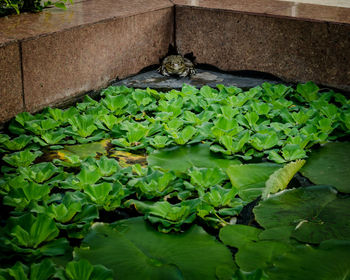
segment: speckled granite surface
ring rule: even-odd
[[[256,70],[271,73],[285,80],[293,82],[312,80],[323,85],[335,87],[350,91],[350,25],[329,23],[313,22],[240,13],[214,9],[207,9],[185,6],[176,6],[176,35],[177,45],[181,53],[193,52],[197,59],[197,63],[205,63],[213,65],[220,69],[229,71],[240,70]]]
[[[7,40],[5,44],[0,48],[0,114],[0,123],[4,122],[8,120],[16,114],[23,111],[22,82],[21,76],[19,44],[16,42],[10,42]]]
[[[1,56],[7,58],[0,61],[1,75],[0,80],[1,108],[0,124],[24,110],[35,112],[49,105],[54,106],[85,92],[98,89],[106,86],[113,80],[135,74],[145,67],[159,62],[159,57],[164,56],[168,49],[168,45],[173,42],[174,6],[169,0],[86,0],[77,2],[66,10],[51,8],[36,14],[27,13],[0,18],[0,47],[4,46],[13,41],[17,41],[17,53],[12,48],[1,48]],[[23,73],[23,80],[21,76],[21,66]]]
[[[104,87],[117,77],[122,78],[135,74],[146,66],[159,63],[159,58],[167,53],[169,43],[173,41],[173,12],[172,7],[160,10],[154,11],[124,18],[118,18],[112,21],[108,21],[80,28],[72,29],[50,35],[29,40],[23,41],[22,46],[24,86],[26,108],[30,111],[35,111],[48,105],[57,103],[84,92]]]
[[[15,15],[3,18],[0,18],[0,34],[15,39],[27,39],[39,36],[43,36],[57,32],[61,32],[68,29],[93,24],[104,21],[110,21],[119,18],[123,18],[137,15],[173,7],[173,4],[168,0],[90,0],[81,2],[70,5],[67,10],[52,8],[47,9],[40,13],[24,13],[19,16]]]
[[[321,0],[314,0],[313,4],[309,3],[301,3],[297,1],[283,0],[284,1],[274,0],[195,0],[173,0],[173,3],[178,6],[194,7],[215,10],[223,10],[248,14],[267,15],[277,17],[291,18],[299,20],[318,21],[325,21],[335,23],[345,23],[350,24],[350,8],[342,6],[337,6],[336,3],[332,5],[323,5]],[[335,1],[329,0],[328,2],[337,2]]]

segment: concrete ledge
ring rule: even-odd
[[[19,42],[5,38],[0,36],[0,103],[0,123],[5,122],[18,113],[22,112],[24,108],[23,102],[22,87],[21,64]]]
[[[184,5],[176,5],[176,43],[181,53],[193,52],[197,59],[197,63],[207,63],[226,71],[245,70],[253,70],[271,73],[289,82],[301,82],[311,80],[323,85],[350,91],[350,23],[338,23],[326,21],[321,21],[320,17],[311,19],[302,19],[297,17],[285,16],[268,6],[262,9],[263,14],[257,14],[258,7],[252,7],[249,12],[238,12],[234,9],[224,8],[218,4],[215,8],[204,6],[208,1],[201,1],[202,6]],[[347,21],[346,17],[335,18],[336,21]],[[190,1],[180,0],[175,3]],[[217,1],[210,1],[212,5]],[[260,5],[266,2],[261,0]]]
[[[36,111],[46,106],[60,102],[75,95],[107,86],[112,80],[129,76],[138,72],[143,68],[150,65],[159,63],[159,57],[165,55],[173,37],[172,33],[173,13],[171,8],[164,9],[124,18],[119,18],[109,21],[56,33],[52,35],[24,41],[22,43],[24,87],[26,109],[30,111]]]
[[[135,74],[145,67],[150,65],[159,63],[159,58],[167,53],[169,44],[174,42],[173,28],[174,11],[173,4],[167,0],[123,0],[119,1],[109,0],[95,0],[77,2],[66,11],[53,8],[37,14],[22,14],[0,19],[0,34],[4,40],[16,41],[17,53],[13,47],[0,48],[0,58],[4,56],[7,60],[0,60],[0,69],[4,68],[6,75],[0,78],[0,83],[7,84],[0,91],[1,96],[7,96],[1,102],[1,117],[0,122],[4,122],[23,110],[35,112],[49,105],[53,106],[86,92],[103,88],[117,78],[122,78]],[[14,70],[13,62],[16,61],[16,73],[11,74]],[[22,64],[23,79],[20,77]]]

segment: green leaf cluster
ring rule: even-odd
[[[1,258],[0,279],[38,279],[42,278],[75,279],[112,279],[115,275],[124,277],[130,271],[155,279],[283,279],[282,274],[292,279],[306,279],[302,273],[302,259],[310,266],[310,271],[316,271],[316,265],[323,266],[325,262],[330,262],[330,272],[313,272],[321,279],[333,273],[343,279],[347,275],[346,262],[349,235],[348,198],[348,142],[327,142],[348,137],[350,124],[350,102],[342,95],[333,91],[323,92],[313,83],[300,84],[295,88],[265,83],[260,86],[247,90],[219,85],[215,89],[205,86],[199,89],[186,85],[179,91],[162,92],[113,86],[103,90],[99,102],[86,95],[83,101],[68,109],[48,108],[37,114],[21,113],[12,120],[7,128],[11,135],[0,134],[1,169],[0,190],[2,205],[0,239]],[[220,238],[224,244],[238,249],[234,259],[239,268],[233,263],[231,253],[221,265],[214,265],[199,255],[205,252],[198,249],[204,244],[221,246],[220,260],[229,250],[203,231],[199,224],[215,235],[220,231]],[[291,190],[299,170],[314,183],[333,186],[302,187]],[[244,216],[252,209],[252,218],[247,225],[240,225]],[[103,258],[107,250],[113,250],[116,262]],[[96,239],[107,241],[112,236],[118,247],[109,246]],[[198,255],[189,253],[185,246],[199,251]],[[73,247],[79,247],[74,259],[72,253]],[[154,243],[160,246],[153,249],[146,247]],[[107,221],[116,223],[112,225],[99,224]],[[144,242],[139,240],[143,233],[146,237]],[[195,257],[199,260],[189,268]],[[297,268],[292,271],[289,261]],[[39,267],[43,276],[37,275]],[[128,264],[125,260],[136,259]]]

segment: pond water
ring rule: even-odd
[[[349,157],[350,101],[341,94],[328,89],[323,90],[311,82],[294,86],[265,82],[246,89],[220,84],[215,87],[203,86],[199,88],[185,84],[176,90],[135,89],[121,85],[112,86],[102,91],[99,100],[86,96],[83,101],[67,109],[48,108],[37,114],[21,113],[10,122],[6,133],[0,134],[1,164],[0,186],[1,198],[1,261],[0,279],[18,279],[12,275],[24,275],[33,279],[310,279],[346,279],[350,265],[350,195],[350,164]]]

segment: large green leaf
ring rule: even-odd
[[[279,169],[272,174],[266,182],[266,186],[262,193],[262,199],[266,199],[270,193],[275,193],[286,188],[288,184],[293,177],[304,164],[306,160],[297,160],[297,161],[289,163],[283,167],[284,168]]]
[[[318,184],[327,184],[335,186],[340,192],[350,193],[350,162],[349,158],[350,152],[350,142],[336,142],[334,143],[328,143],[316,150],[312,151],[310,156],[306,164],[301,170],[302,174],[310,179],[313,183]]]
[[[235,225],[231,225],[223,227],[220,231],[219,236],[221,241],[225,244],[234,247],[238,248],[243,244],[247,243],[248,242],[254,242],[259,240],[259,235],[262,231],[262,230],[255,227],[237,224]]]
[[[197,145],[180,147],[176,147],[168,149],[164,149],[153,153],[148,156],[147,160],[150,166],[158,166],[164,169],[169,170],[184,172],[189,168],[193,166],[200,167],[204,167],[211,168],[216,167],[224,169],[233,164],[237,164],[241,163],[237,160],[232,160],[226,159],[215,154],[210,152],[209,145],[205,144],[199,144]]]
[[[249,226],[241,225],[231,225],[225,227],[220,230],[220,238],[224,244],[238,248],[235,259],[240,268],[245,271],[255,271],[261,269],[269,276],[268,279],[276,280],[285,279],[290,280],[299,279],[303,280],[316,279],[349,279],[350,251],[350,241],[333,240],[323,241],[318,248],[308,245],[303,245],[292,242],[281,241],[270,237],[269,240],[264,240],[263,236],[265,231]]]
[[[290,250],[290,246],[287,244],[279,242],[267,240],[260,241],[258,237],[262,230],[250,226],[242,225],[230,225],[220,229],[220,238],[224,244],[235,247],[239,249],[238,253],[235,255],[235,259],[240,268],[245,271],[254,271],[257,269],[263,269],[269,266],[274,257],[283,254],[289,250]]]
[[[256,164],[234,165],[230,166],[226,171],[231,181],[233,187],[238,188],[238,194],[243,200],[248,202],[253,200],[262,194],[265,187],[265,183],[273,172],[274,172],[282,166],[278,164],[264,163]]]
[[[350,280],[350,241],[329,240],[322,242],[318,248],[306,245],[299,246],[287,254],[275,259],[273,268],[266,271],[272,280],[278,280],[282,279],[287,280],[292,280],[329,279]]]
[[[218,242],[201,228],[195,225],[183,234],[165,234],[157,232],[140,218],[131,218],[133,219],[123,220],[111,225],[101,224],[95,224],[89,234],[84,238],[82,248],[75,250],[76,257],[88,259],[93,264],[101,264],[113,270],[117,279],[131,280],[138,279],[150,280],[177,279],[199,279],[203,280],[216,279],[216,271],[225,269],[233,271],[234,265],[230,251],[223,245]]]
[[[350,215],[349,211],[350,203],[350,198],[337,197],[337,192],[332,187],[324,186],[311,186],[313,187],[300,188],[284,191],[272,196],[266,200],[262,201],[253,211],[255,215],[257,222],[266,229],[290,226],[292,231],[291,236],[302,242],[315,243],[319,243],[325,240],[332,239],[350,239]]]

